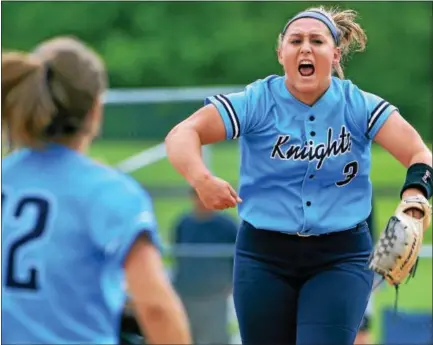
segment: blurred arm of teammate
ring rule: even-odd
[[[214,105],[210,104],[201,108],[189,117],[173,128],[166,137],[165,141],[168,158],[173,166],[190,184],[196,191],[206,208],[211,209],[224,209],[236,206],[241,200],[231,185],[227,182],[217,177],[213,176],[204,164],[201,153],[201,146],[224,141],[226,137],[226,132],[224,123],[217,109]]]
[[[131,302],[138,320],[143,330],[147,342],[151,344],[190,344],[192,343],[187,317],[182,304],[166,275],[162,260],[158,250],[151,241],[144,236],[140,236],[135,242],[126,258],[125,267],[128,290],[132,300]]]
[[[407,168],[412,166],[417,163],[421,163],[432,167],[432,153],[415,129],[395,110],[389,117],[377,134],[375,138],[375,141],[390,153]],[[412,196],[420,195],[424,195],[424,191],[418,188],[407,188],[402,195],[402,199]],[[414,209],[410,209],[407,213],[411,216],[417,218],[422,218],[423,215],[421,211]]]

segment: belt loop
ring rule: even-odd
[[[303,234],[299,232],[298,232],[295,234],[299,237],[306,237],[317,236],[319,235],[307,234]]]

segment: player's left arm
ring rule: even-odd
[[[403,214],[411,219],[415,218],[422,218],[422,227],[424,231],[429,227],[431,216],[431,209],[428,199],[432,197],[433,186],[432,177],[433,173],[432,164],[432,153],[423,141],[419,134],[400,114],[398,109],[386,100],[372,93],[366,92],[360,89],[353,84],[347,83],[346,96],[351,112],[353,123],[363,137],[368,141],[375,141],[397,159],[407,170],[406,177],[400,193],[401,202],[397,208],[396,214]]]
[[[401,191],[401,196],[402,200],[406,200],[411,197],[423,196],[428,199],[431,199],[433,188],[432,177],[433,173],[432,164],[432,152],[426,145],[417,131],[400,115],[398,111],[393,111],[378,131],[374,139],[376,142],[389,152],[408,169],[405,182]],[[415,209],[408,209],[407,213],[412,216],[418,218],[423,218],[423,211]]]
[[[394,111],[380,129],[374,139],[380,145],[389,152],[408,169],[413,170],[413,179],[405,189],[402,194],[403,197],[422,193],[426,198],[430,198],[432,194],[432,152],[424,142],[419,134],[397,111]]]
[[[432,164],[432,153],[423,141],[419,134],[400,114],[398,109],[393,105],[384,99],[374,94],[367,92],[361,90],[352,84],[348,86],[347,98],[351,104],[354,122],[367,140],[376,142],[395,157],[407,170],[406,180],[401,190],[400,196],[403,201],[410,197],[418,196],[422,198],[430,199],[433,191],[432,178],[433,173]],[[422,214],[408,209],[406,212],[414,216],[418,216]]]
[[[432,172],[432,153],[414,128],[395,109],[378,130],[373,140],[389,152],[407,168],[406,180],[401,190],[401,201],[397,207],[395,213],[388,222],[375,247],[369,260],[369,267],[393,285],[396,286],[415,274],[416,267],[424,232],[429,228],[431,220],[431,207],[428,200],[432,195]]]

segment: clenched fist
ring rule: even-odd
[[[197,194],[204,205],[207,209],[214,210],[222,210],[228,208],[236,207],[236,205],[242,201],[233,188],[229,183],[217,177],[213,176],[208,176],[194,185]]]

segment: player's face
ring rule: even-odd
[[[325,24],[318,20],[310,18],[302,18],[292,23],[287,30],[278,49],[278,58],[285,71],[287,78],[288,86],[290,91],[295,93],[318,93],[319,95],[325,91],[330,83],[333,65],[339,62],[340,56],[340,49],[336,48],[331,34]]]

